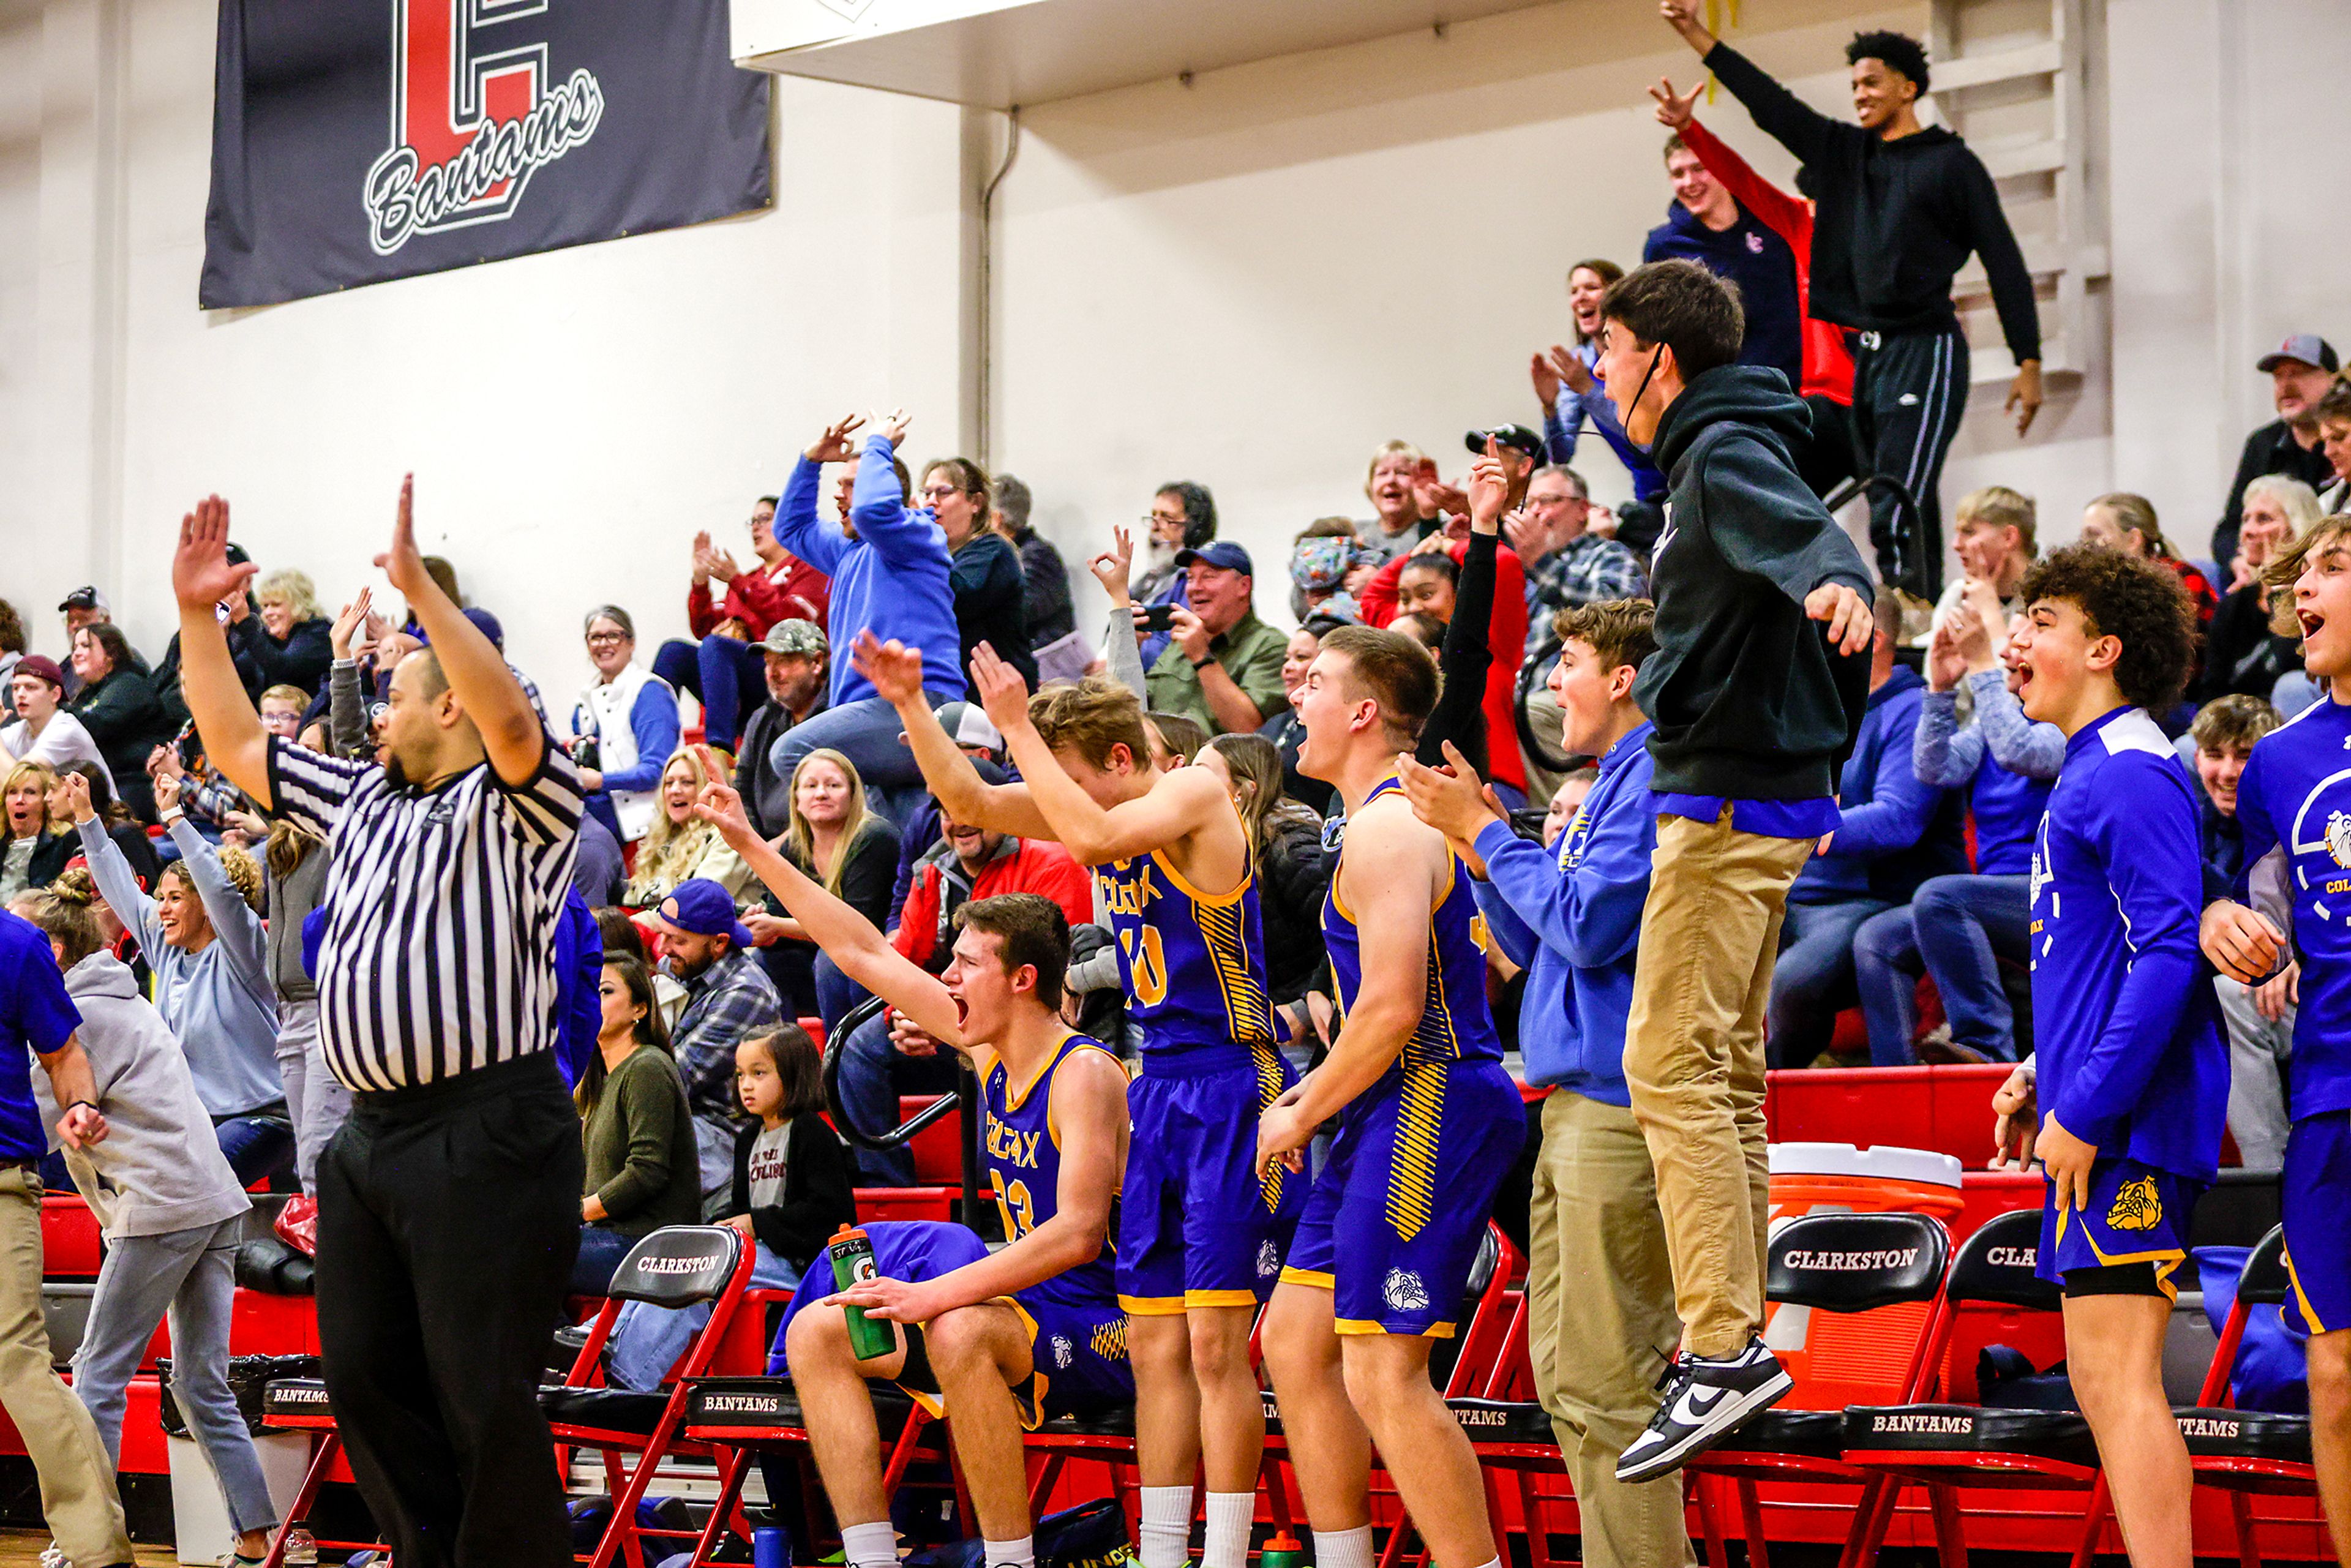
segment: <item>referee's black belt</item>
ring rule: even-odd
[[[540,1050],[510,1060],[439,1078],[427,1083],[388,1090],[353,1091],[354,1107],[370,1113],[406,1118],[468,1103],[481,1098],[505,1095],[544,1081],[561,1093],[561,1082],[551,1050]]]

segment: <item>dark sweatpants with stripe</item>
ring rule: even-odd
[[[1882,580],[1933,602],[1942,591],[1944,547],[1938,490],[1945,458],[1966,408],[1970,361],[1965,339],[1956,329],[1895,335],[1860,333],[1854,346],[1855,392],[1852,410],[1858,449],[1873,473],[1899,480],[1917,504],[1915,515],[1890,486],[1872,486],[1870,535]]]

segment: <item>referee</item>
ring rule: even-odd
[[[573,1561],[560,1486],[536,1390],[575,1257],[583,1170],[577,1117],[553,1062],[554,940],[583,804],[580,780],[500,655],[427,574],[413,537],[411,482],[403,484],[391,550],[376,559],[431,639],[393,669],[381,769],[329,758],[266,735],[237,674],[214,607],[246,588],[254,568],[227,561],[228,507],[214,496],[184,520],[173,567],[184,695],[209,758],[268,811],[327,835],[332,852],[318,976],[323,1053],[356,1104],[319,1160],[318,1312],[327,1385],[356,1479],[402,1568],[554,1568]]]

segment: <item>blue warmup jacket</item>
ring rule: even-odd
[[[1669,204],[1666,222],[1649,232],[1644,244],[1644,264],[1669,258],[1691,259],[1739,287],[1746,328],[1738,362],[1777,369],[1787,377],[1790,390],[1801,392],[1803,315],[1798,292],[1795,259],[1785,239],[1740,204],[1737,222],[1728,231],[1713,232],[1677,200]]]
[[[2323,698],[2256,743],[2239,786],[2238,820],[2242,834],[2242,859],[2234,891],[2239,900],[2260,909],[2290,936],[2302,965],[2293,1055],[2289,1066],[2291,1111],[2296,1120],[2351,1108],[2351,706]]]
[[[2125,1156],[2207,1183],[2216,1173],[2229,1086],[2229,1063],[2218,1026],[2213,988],[2197,945],[2203,889],[2196,786],[2156,722],[2137,709],[2122,706],[2070,737],[2064,768],[2052,793],[2031,869],[2030,942],[2039,1108],[2105,1156]]]
[[[1521,1008],[1520,1043],[1529,1082],[1568,1090],[1618,1107],[1630,1105],[1622,1061],[1634,985],[1635,951],[1656,841],[1656,817],[1650,790],[1656,763],[1646,747],[1652,726],[1645,722],[1616,742],[1598,762],[1600,778],[1552,852],[1517,836],[1498,821],[1480,832],[1474,847],[1487,866],[1488,879],[1472,883],[1491,934],[1528,975]]]
[[[1967,872],[1960,797],[1921,782],[1914,766],[1914,743],[1926,690],[1923,676],[1898,664],[1886,682],[1869,695],[1852,752],[1842,771],[1839,818],[1830,852],[1810,860],[1789,890],[1792,903],[1829,904],[1866,896],[1906,904],[1920,882],[1932,876]]]
[[[816,516],[822,465],[799,459],[782,497],[772,529],[778,545],[831,577],[829,706],[876,697],[872,683],[855,670],[851,656],[860,631],[871,630],[881,642],[898,641],[923,653],[925,688],[939,701],[963,697],[966,688],[945,534],[928,509],[905,507],[884,437],[869,436],[860,460],[851,507],[856,539]]]
[[[1975,821],[1976,872],[1984,875],[2021,875],[2029,873],[2031,854],[2053,780],[2062,766],[2064,740],[2054,726],[2026,720],[2015,697],[2005,691],[2001,672],[1992,671],[1968,677],[1976,699],[1976,716],[1965,727],[1956,727],[1956,693],[1926,692],[1914,743],[1913,766],[1922,783],[1951,789],[1966,788]]]

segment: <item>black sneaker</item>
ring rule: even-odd
[[[1619,1481],[1636,1484],[1671,1473],[1690,1458],[1727,1437],[1755,1414],[1777,1402],[1792,1385],[1792,1379],[1758,1336],[1738,1357],[1716,1361],[1685,1354],[1676,1362],[1657,1410],[1645,1431],[1622,1453],[1614,1473]]]

